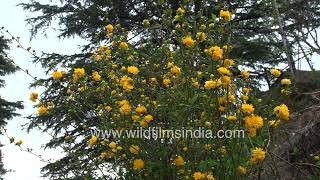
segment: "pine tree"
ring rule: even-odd
[[[294,72],[295,70],[295,61],[299,58],[309,56],[313,53],[320,53],[320,47],[317,41],[311,42],[309,37],[316,37],[316,30],[319,26],[320,14],[319,5],[319,1],[313,0],[307,2],[300,0],[281,1],[273,0],[269,0],[255,1],[251,0],[219,1],[204,0],[202,1],[193,1],[194,10],[205,8],[205,12],[198,12],[208,17],[215,16],[222,7],[233,11],[236,16],[232,23],[233,27],[238,30],[234,32],[233,43],[235,47],[233,53],[235,58],[241,59],[250,67],[259,71],[252,76],[268,81],[268,75],[264,72],[269,69],[269,65],[274,65],[282,63],[288,64]],[[89,49],[104,40],[105,36],[103,26],[109,23],[114,24],[118,24],[122,27],[140,36],[145,35],[154,36],[155,41],[161,43],[161,39],[156,38],[159,32],[152,30],[147,31],[143,30],[143,20],[147,19],[154,23],[161,23],[157,21],[165,14],[171,13],[173,17],[176,10],[182,2],[178,0],[159,0],[155,1],[143,0],[139,1],[125,0],[121,1],[115,0],[97,1],[93,0],[83,1],[63,1],[59,4],[44,4],[39,1],[32,1],[28,3],[19,4],[25,9],[32,12],[39,12],[40,15],[26,19],[32,27],[31,32],[34,35],[49,28],[56,18],[60,25],[61,38],[69,37],[77,35],[91,42],[83,48]],[[57,64],[64,64],[85,55],[66,56],[54,54],[45,54],[44,59],[46,67],[53,67]],[[165,29],[161,32],[168,33]],[[310,60],[306,59],[311,66]],[[283,43],[285,39],[289,42]],[[279,34],[283,35],[282,39]]]
[[[0,88],[4,88],[5,84],[3,77],[16,71],[16,67],[14,65],[7,56],[7,52],[6,52],[9,48],[8,44],[9,40],[6,39],[2,36],[0,36]],[[0,127],[3,128],[7,124],[7,120],[9,120],[18,115],[15,111],[22,108],[22,106],[21,102],[11,102],[7,100],[2,97],[0,97]],[[3,155],[0,151],[0,161],[1,159],[0,166],[0,177],[6,173],[2,160]],[[5,97],[5,93],[1,95]]]

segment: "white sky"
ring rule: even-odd
[[[41,91],[41,89],[33,90],[29,89],[29,86],[32,81],[32,79],[22,72],[20,71],[11,76],[6,77],[7,84],[6,87],[0,90],[0,95],[11,101],[23,101],[25,109],[18,111],[18,113],[22,114],[22,117],[17,117],[10,121],[7,126],[8,134],[24,141],[23,147],[30,147],[34,149],[37,154],[41,154],[45,159],[61,157],[62,154],[60,150],[44,150],[40,146],[49,140],[48,135],[37,131],[33,131],[29,134],[22,130],[21,131],[21,126],[29,121],[23,117],[37,112],[33,105],[29,100],[29,94],[33,91]],[[37,38],[29,42],[30,34],[24,20],[27,14],[19,7],[15,7],[21,0],[0,0],[0,26],[3,26],[11,32],[15,36],[19,36],[23,45],[26,47],[30,46],[38,52],[42,51],[46,52],[71,53],[79,51],[77,45],[83,44],[85,42],[78,39],[74,39],[60,40],[56,38],[57,33],[53,31],[48,32],[48,39],[38,34]],[[25,179],[30,180],[40,180],[40,168],[45,165],[36,157],[28,153],[20,151],[18,147],[9,144],[8,139],[1,137],[0,140],[5,145],[2,149],[5,167],[14,171],[7,173],[4,180],[21,180]],[[40,66],[32,64],[30,56],[27,53],[20,49],[15,48],[15,44],[13,44],[10,54],[20,66],[29,70],[32,75],[39,77],[44,76],[44,75]],[[315,68],[319,71],[320,65],[319,56],[315,56],[313,59],[315,64]],[[302,69],[310,70],[304,61],[302,64]]]

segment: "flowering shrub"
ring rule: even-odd
[[[71,173],[76,176],[74,169],[84,172],[83,176],[91,178],[104,178],[109,174],[129,179],[184,179],[244,178],[258,170],[267,155],[268,127],[289,119],[289,111],[286,105],[279,102],[262,107],[259,97],[255,97],[255,90],[251,84],[249,71],[241,69],[242,62],[231,57],[232,44],[228,44],[232,29],[230,25],[232,16],[229,10],[222,9],[218,16],[210,19],[196,14],[193,10],[180,7],[173,18],[169,15],[164,14],[160,25],[154,20],[146,20],[142,22],[147,29],[158,34],[158,39],[151,38],[152,34],[137,38],[143,39],[136,44],[133,38],[118,25],[107,24],[105,28],[106,38],[112,43],[99,46],[86,61],[70,65],[67,72],[60,70],[53,71],[51,81],[47,84],[53,88],[46,91],[40,100],[38,114],[30,124],[44,125],[46,130],[53,130],[55,135],[50,145],[63,145],[67,157],[47,166],[58,174]],[[248,134],[243,138],[224,139],[212,138],[180,138],[166,137],[154,139],[115,137],[102,138],[96,135],[91,135],[89,131],[96,128],[102,130],[127,130],[141,128],[153,127],[160,127],[164,130],[169,129],[183,129],[195,130],[202,126],[205,130],[245,130]],[[288,78],[280,81],[287,89],[291,83]],[[271,73],[277,78],[282,73],[274,68]],[[34,93],[29,99],[36,101],[38,94]]]

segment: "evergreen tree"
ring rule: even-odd
[[[8,43],[10,42],[2,36],[0,36],[0,88],[4,88],[5,84],[3,77],[16,71],[16,68],[7,56],[7,52],[6,52],[9,48]],[[0,127],[3,128],[7,124],[7,120],[9,120],[18,115],[15,111],[22,108],[21,102],[11,102],[7,100],[2,97],[0,97]],[[0,161],[1,159],[0,166],[0,177],[6,173],[2,160],[2,154],[0,151]],[[5,97],[5,93],[0,95]]]
[[[267,65],[275,65],[281,63],[286,63],[295,72],[295,61],[300,60],[307,55],[309,58],[312,53],[319,53],[320,49],[317,41],[310,42],[310,37],[316,37],[315,33],[319,26],[320,14],[319,5],[319,1],[315,0],[306,1],[300,0],[278,1],[280,0],[263,0],[259,1],[251,0],[220,1],[202,0],[191,3],[195,10],[204,9],[200,14],[208,17],[215,16],[222,7],[231,10],[237,17],[232,21],[232,25],[236,30],[232,39],[234,47],[234,57],[246,62],[246,65],[259,71],[253,76],[259,79],[264,79],[268,81],[268,76],[265,72],[270,67]],[[34,0],[29,3],[25,3],[19,4],[25,9],[31,12],[39,12],[40,14],[34,17],[28,18],[27,21],[32,27],[31,31],[33,35],[37,34],[39,31],[48,29],[56,19],[60,26],[60,38],[70,37],[76,35],[91,42],[85,48],[89,48],[104,40],[105,36],[103,26],[109,23],[113,24],[117,24],[129,31],[141,36],[149,35],[154,37],[156,42],[162,43],[158,36],[159,31],[154,31],[153,29],[143,30],[143,20],[147,19],[154,23],[160,23],[159,20],[164,14],[171,13],[173,17],[176,10],[182,2],[187,2],[191,0],[178,1],[180,0],[159,0],[155,1],[143,0],[139,1],[125,0],[121,1],[115,0],[98,1],[94,0],[82,0],[72,1],[66,0],[59,3],[46,4]],[[77,55],[69,57],[49,54],[44,55],[45,66],[50,68],[58,64],[66,63],[83,56]],[[162,33],[169,33],[165,29],[161,29]],[[288,41],[283,45],[284,40]],[[279,36],[280,33],[283,37]]]

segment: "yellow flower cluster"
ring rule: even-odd
[[[89,145],[92,146],[96,145],[97,141],[98,140],[96,136],[92,136],[89,141]]]
[[[221,17],[226,21],[228,22],[231,21],[231,14],[228,10],[224,11],[226,10],[220,10],[220,17]]]
[[[133,154],[137,155],[138,154],[140,150],[139,146],[135,145],[131,145],[129,149],[129,151]]]
[[[112,24],[107,24],[109,25],[105,26],[105,28],[107,31],[107,33],[108,37],[112,37],[113,35],[113,30],[114,28]]]
[[[36,101],[38,98],[38,93],[34,92],[33,91],[30,95],[30,99],[29,97],[30,101],[35,102],[36,102]]]
[[[208,81],[206,81],[204,87],[209,90],[212,89],[214,89],[219,86],[219,85],[218,81],[210,80]]]
[[[77,81],[81,78],[85,76],[85,72],[84,68],[76,68],[75,70],[74,68],[73,80],[76,81]]]
[[[123,100],[119,102],[120,108],[120,112],[124,114],[124,115],[128,115],[131,111],[131,107],[132,108],[130,104],[127,100]]]
[[[144,161],[141,159],[136,159],[135,161],[134,159],[133,166],[134,164],[134,169],[139,170],[143,169],[144,167]]]
[[[209,54],[212,58],[212,60],[218,60],[223,58],[223,49],[222,49],[218,46],[213,46],[208,49],[205,49],[205,53]]]
[[[245,71],[241,71],[241,75],[244,79],[248,79],[250,77],[250,73],[248,71],[244,70]]]
[[[207,35],[203,32],[197,32],[196,37],[199,42],[202,42],[206,40],[207,39]]]
[[[130,91],[134,88],[133,83],[133,79],[127,76],[123,76],[122,78],[121,76],[120,84],[124,90],[129,91]]]
[[[127,69],[128,73],[130,73],[134,75],[137,75],[139,73],[139,69],[137,67],[133,66],[129,66]]]
[[[240,174],[246,174],[247,172],[247,168],[243,166],[239,166],[238,169]]]
[[[101,81],[101,75],[97,72],[94,71],[92,74],[92,78],[96,81]]]
[[[183,44],[190,47],[194,45],[194,41],[191,36],[187,36],[183,38]]]
[[[206,175],[203,173],[199,172],[195,172],[193,175],[194,180],[202,180],[206,179]]]
[[[289,117],[290,115],[288,107],[284,104],[277,106],[274,108],[274,112],[277,116],[279,118],[283,120],[289,120]]]
[[[252,164],[257,164],[259,162],[263,161],[265,158],[265,154],[266,154],[264,150],[261,148],[257,148],[256,146],[256,148],[252,150],[252,152],[250,162]]]
[[[52,74],[53,79],[58,80],[62,78],[63,74],[61,71],[54,71]]]
[[[231,73],[230,72],[227,68],[223,67],[221,67],[217,69],[218,71],[221,75],[225,75],[230,76]]]
[[[177,166],[182,166],[186,163],[185,162],[182,156],[181,157],[180,155],[176,157],[174,161],[174,164]]]
[[[241,106],[242,111],[249,114],[253,113],[254,109],[253,105],[249,104],[242,104],[242,108]]]
[[[291,85],[291,80],[286,78],[284,79],[282,79],[281,82],[282,85]]]
[[[147,110],[145,106],[139,106],[136,108],[136,112],[139,114],[143,114],[147,112]]]
[[[256,130],[262,127],[264,123],[263,122],[263,118],[259,116],[252,114],[251,115],[244,117],[245,127],[247,128],[249,136],[252,137],[256,136]]]
[[[271,72],[272,75],[276,77],[279,77],[281,75],[281,71],[280,71],[277,69],[272,69]]]
[[[120,47],[122,49],[128,49],[128,44],[125,42],[120,42],[119,48]]]
[[[38,109],[38,113],[40,116],[45,114],[47,112],[47,108],[46,107],[42,105],[42,107],[41,105]]]

